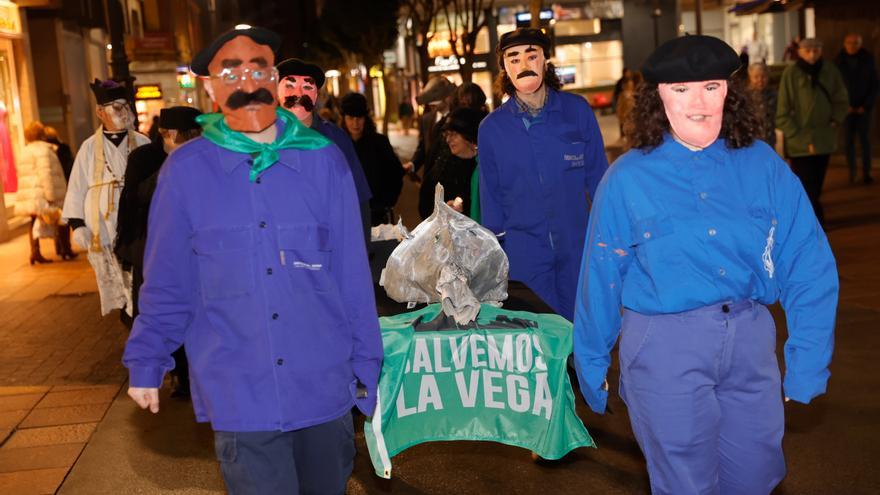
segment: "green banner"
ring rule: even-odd
[[[510,311],[483,304],[477,321],[464,328],[445,318],[438,303],[421,310],[380,319],[384,346],[384,362],[379,384],[377,412],[365,426],[365,437],[377,476],[391,478],[391,458],[412,445],[429,441],[476,440],[493,441],[529,449],[545,459],[559,459],[574,448],[596,446],[575,411],[575,402],[567,372],[567,358],[572,350],[572,324],[560,316]]]

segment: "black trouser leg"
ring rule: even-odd
[[[791,158],[792,169],[801,181],[819,222],[824,225],[824,212],[820,202],[820,197],[826,174],[830,156],[829,154],[798,157]]]

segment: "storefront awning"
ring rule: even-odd
[[[805,0],[751,0],[747,1],[739,1],[727,11],[739,16],[757,14],[786,12],[801,8]]]

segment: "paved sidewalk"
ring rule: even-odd
[[[115,313],[102,319],[93,272],[82,254],[76,261],[29,266],[27,236],[20,236],[0,246],[0,406],[0,494],[50,494],[56,491],[75,462],[127,377],[120,362],[121,352],[127,333]],[[54,259],[51,241],[42,241],[43,255]]]

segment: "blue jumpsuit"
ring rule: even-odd
[[[533,119],[526,113],[520,111],[513,97],[484,119],[479,128],[478,139],[480,162],[480,199],[482,224],[496,234],[509,259],[511,279],[523,282],[559,314],[569,320],[573,319],[578,269],[583,248],[591,198],[607,166],[603,142],[595,116],[587,101],[579,96],[548,89],[548,99],[541,113]]]
[[[616,161],[601,182],[593,205],[581,269],[574,328],[574,352],[581,390],[593,411],[603,413],[608,393],[602,389],[614,345],[620,332],[621,395],[628,408],[634,433],[645,454],[653,493],[769,493],[786,473],[781,447],[784,419],[781,384],[787,397],[805,403],[824,392],[828,381],[839,283],[831,249],[798,179],[769,146],[760,141],[742,149],[729,149],[722,138],[700,152],[690,151],[667,135],[662,145],[648,152],[633,149]],[[775,328],[766,306],[780,300],[787,316],[788,336],[784,349],[787,370],[782,384],[775,352]]]

